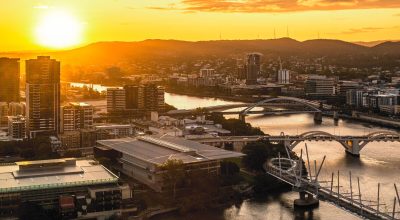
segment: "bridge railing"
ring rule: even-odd
[[[322,181],[324,183],[330,183],[331,187],[325,187],[321,186],[320,181],[318,181],[311,176],[309,178],[300,171],[300,166],[296,165],[292,166],[295,161],[289,164],[285,160],[285,163],[282,163],[282,158],[275,158],[275,163],[271,162],[263,164],[265,171],[276,178],[306,192],[313,194],[320,198],[330,201],[337,205],[345,208],[367,218],[376,219],[398,220],[400,212],[396,212],[396,197],[394,200],[393,212],[385,212],[383,208],[385,204],[379,201],[379,194],[378,197],[378,202],[374,204],[371,200],[367,205],[365,198],[362,198],[362,194],[359,187],[359,194],[353,194],[353,190],[349,193],[343,191],[339,192],[340,186],[338,177],[338,181],[337,192],[333,186],[333,173],[331,181]],[[360,186],[359,179],[358,179],[358,186]],[[301,165],[301,169],[303,169],[303,165]],[[276,163],[279,159],[278,165]],[[351,179],[351,172],[350,177]]]

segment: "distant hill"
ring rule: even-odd
[[[390,42],[385,42],[377,45],[371,48],[374,52],[374,53],[383,54],[387,54],[398,55],[400,52],[400,42],[392,42],[388,41]]]
[[[259,52],[268,55],[280,55],[285,56],[289,55],[306,56],[328,56],[357,55],[361,54],[366,55],[393,54],[400,55],[400,42],[386,42],[370,47],[338,40],[330,40],[326,39],[310,40],[302,42],[287,38],[279,38],[281,39],[259,40],[228,40],[191,42],[187,41],[167,40],[148,40],[137,42],[101,42],[95,43],[82,47],[70,50],[53,52],[5,53],[0,53],[0,56],[20,57],[23,59],[33,57],[39,55],[49,55],[60,60],[65,64],[114,64],[120,62],[134,60],[172,60],[213,56],[222,57],[239,57],[249,52]]]
[[[380,40],[378,41],[363,41],[353,42],[351,43],[357,44],[363,46],[369,47],[373,47],[380,44],[390,41],[391,40]],[[400,42],[400,41],[393,41],[396,42]]]

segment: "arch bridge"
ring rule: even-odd
[[[311,131],[296,135],[286,135],[282,132],[280,135],[274,136],[270,135],[260,136],[230,136],[208,137],[202,137],[192,138],[191,140],[199,142],[205,144],[212,145],[218,147],[222,147],[228,144],[233,144],[235,149],[239,150],[248,143],[263,140],[267,140],[273,142],[279,142],[283,143],[286,147],[292,150],[302,142],[307,141],[319,141],[323,142],[328,141],[335,141],[339,143],[345,150],[348,153],[355,156],[359,156],[361,151],[368,143],[375,142],[400,142],[400,134],[396,132],[386,131],[379,131],[371,133],[361,136],[354,136],[346,135],[342,136],[338,135],[334,135],[327,132],[321,131]]]
[[[241,120],[245,121],[246,115],[253,114],[286,114],[309,113],[314,113],[314,118],[317,122],[322,120],[322,111],[331,108],[331,106],[325,105],[321,105],[320,103],[298,98],[290,97],[278,97],[276,98],[269,98],[256,103],[247,104],[247,106],[243,105],[240,107],[246,107],[242,110],[238,111],[219,111],[219,113],[226,114],[238,114]],[[214,112],[218,112],[219,108],[212,108],[211,106],[210,111]],[[259,107],[263,108],[260,110],[254,110]],[[238,107],[237,105],[232,107]]]
[[[306,141],[335,141],[340,143],[348,153],[355,156],[359,156],[361,151],[368,143],[373,142],[400,142],[400,134],[396,132],[385,131],[381,131],[375,132],[362,136],[340,136],[331,134],[327,132],[321,131],[310,131],[298,135],[292,136],[286,135],[282,132],[280,136],[266,136],[265,138],[273,142],[284,142],[285,146],[292,150],[300,143]]]
[[[233,114],[239,115],[239,119],[245,121],[246,115],[253,114],[286,114],[309,113],[314,113],[314,118],[317,122],[322,120],[322,111],[332,111],[332,106],[314,101],[291,97],[277,97],[275,98],[269,98],[256,103],[244,103],[230,104],[214,106],[205,107],[200,109],[206,113],[217,113],[226,115]],[[198,113],[199,109],[181,109],[179,110],[172,110],[166,113],[168,115],[190,115]],[[245,108],[241,110],[234,110],[238,108]]]

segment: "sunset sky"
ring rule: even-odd
[[[320,38],[339,39],[350,41],[400,40],[400,0],[143,0],[16,0],[1,0],[0,15],[0,51],[32,50],[76,47],[98,41],[137,41],[147,39],[172,39],[198,41],[202,40],[231,39],[254,39],[258,38],[269,39],[274,37],[274,28],[277,37],[286,37],[288,27],[290,37],[299,40],[313,39],[318,38],[318,32]]]

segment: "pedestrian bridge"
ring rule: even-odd
[[[345,187],[340,179],[340,173],[338,170],[335,178],[334,172],[329,180],[320,180],[319,176],[326,157],[324,157],[319,168],[316,166],[317,162],[315,160],[313,169],[306,151],[307,159],[303,164],[303,152],[302,150],[299,159],[291,159],[288,152],[288,159],[278,154],[278,158],[274,158],[268,161],[264,165],[264,170],[270,175],[281,181],[293,186],[293,190],[299,192],[301,198],[294,200],[294,205],[304,208],[309,208],[315,204],[318,204],[318,200],[322,200],[329,201],[330,203],[343,208],[350,212],[355,213],[364,218],[376,220],[400,220],[400,212],[397,211],[400,204],[400,199],[396,184],[394,184],[395,192],[393,201],[389,206],[382,201],[380,189],[380,185],[378,182],[377,196],[376,200],[367,199],[363,193],[359,178],[357,178],[356,184],[353,184],[351,171],[349,171],[349,188]]]

